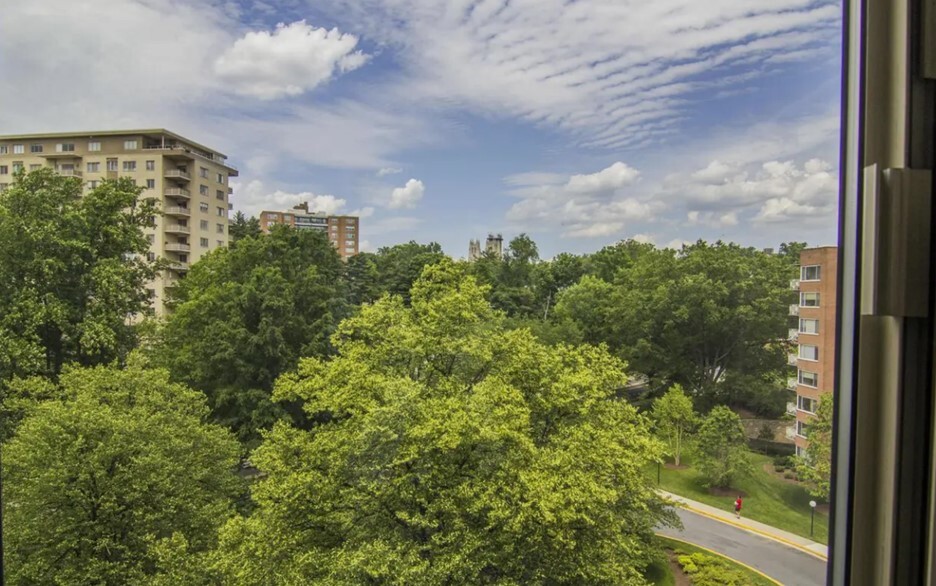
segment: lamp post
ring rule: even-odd
[[[811,509],[811,516],[810,535],[812,538],[814,531],[814,525],[815,509],[817,505],[816,500],[812,500],[808,503]]]
[[[660,484],[660,479],[661,463],[659,460],[657,463],[657,481],[658,487]]]

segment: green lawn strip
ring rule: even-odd
[[[690,555],[694,553],[699,553],[720,559],[746,577],[750,586],[777,586],[777,582],[771,580],[730,558],[679,540],[672,539],[661,536],[657,536],[664,548],[675,551],[678,555]]]
[[[654,586],[675,586],[675,579],[670,566],[666,560],[658,560],[650,565],[645,573],[645,577],[650,584]]]
[[[810,496],[803,486],[776,477],[764,470],[764,465],[773,463],[771,458],[760,454],[752,453],[753,472],[750,476],[739,478],[732,487],[744,493],[743,516],[824,544],[828,543],[828,517],[822,513],[816,513],[814,535],[810,537]],[[718,496],[712,495],[703,485],[699,473],[693,468],[691,456],[685,456],[681,462],[689,467],[682,470],[662,468],[660,486],[663,490],[728,511],[733,511],[733,503],[736,495]],[[647,470],[655,482],[657,471],[655,464]]]

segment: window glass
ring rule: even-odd
[[[91,152],[97,152],[101,150],[101,143],[98,141],[90,141],[88,144],[88,151]]]
[[[801,267],[801,281],[815,281],[820,280],[820,266],[816,265],[812,265],[810,266],[805,266]]]
[[[819,320],[815,319],[800,318],[799,322],[800,326],[799,329],[799,333],[812,334],[819,334]]]

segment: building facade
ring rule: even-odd
[[[358,217],[345,215],[331,216],[322,212],[309,211],[308,203],[302,203],[287,211],[273,211],[265,210],[261,213],[260,222],[261,229],[264,233],[268,233],[274,224],[283,224],[291,226],[297,229],[311,229],[325,232],[343,260],[359,253],[360,222]]]
[[[808,443],[806,436],[809,423],[814,416],[820,397],[833,392],[835,381],[834,363],[836,343],[837,246],[804,249],[800,255],[800,278],[791,282],[791,288],[797,292],[798,303],[790,306],[790,314],[795,317],[797,328],[791,329],[790,336],[796,343],[796,353],[790,356],[790,364],[796,366],[796,377],[790,379],[790,388],[796,392],[796,400],[790,410],[795,413],[795,422],[791,430],[798,456],[802,454]]]
[[[480,240],[470,239],[469,244],[468,261],[475,261],[481,258],[481,245]]]
[[[161,257],[168,260],[170,268],[148,286],[156,313],[163,314],[166,291],[184,277],[191,265],[207,252],[228,245],[228,215],[232,190],[228,179],[239,174],[222,153],[163,129],[0,136],[0,191],[12,182],[14,173],[20,169],[33,170],[48,166],[62,175],[81,178],[86,190],[94,189],[102,180],[128,177],[144,189],[142,197],[155,198],[162,212],[144,232],[150,243],[150,259]]]

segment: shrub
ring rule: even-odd
[[[768,422],[764,422],[759,428],[757,436],[758,439],[768,441],[773,441],[775,435],[773,426]]]
[[[731,567],[723,561],[715,557],[701,553],[694,553],[690,555],[677,555],[677,561],[684,572],[688,575],[693,586],[744,586],[749,583],[746,577],[739,571]]]

